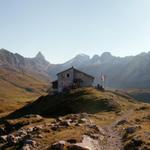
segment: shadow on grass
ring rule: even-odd
[[[38,114],[44,117],[54,117],[63,116],[68,114],[77,113],[87,112],[92,114],[104,111],[109,111],[116,110],[117,107],[118,106],[112,103],[111,104],[111,100],[105,99],[100,99],[97,97],[84,91],[80,91],[73,93],[69,94],[55,95],[49,95],[40,97],[40,98],[32,103],[27,105],[20,109],[12,113],[5,117],[5,119],[12,119],[21,117],[28,114]]]

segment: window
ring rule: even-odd
[[[68,79],[70,76],[69,72],[67,75]]]

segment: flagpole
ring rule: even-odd
[[[105,90],[105,78],[103,81],[103,87]]]
[[[103,88],[103,81],[102,77],[103,75],[101,71],[101,85]]]

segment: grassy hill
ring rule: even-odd
[[[71,150],[65,147],[71,144],[72,141],[76,143],[81,143],[92,147],[92,150],[95,145],[95,149],[99,149],[110,150],[111,148],[118,149],[122,149],[118,146],[120,146],[126,150],[131,149],[135,147],[136,149],[149,148],[149,127],[150,115],[149,113],[150,105],[136,101],[127,95],[122,92],[104,91],[106,92],[99,91],[94,88],[83,88],[79,89],[73,90],[69,93],[57,95],[49,95],[43,96],[12,113],[7,116],[0,119],[0,123],[1,135],[8,135],[12,134],[15,137],[21,136],[17,143],[9,144],[8,140],[0,142],[0,149],[12,150],[16,150],[21,149],[24,145],[23,143],[28,139],[29,139],[37,143],[36,148],[38,150],[52,150],[52,145],[60,141],[65,141],[66,143],[64,150]],[[84,143],[83,137],[86,137],[86,143]]]
[[[46,91],[49,85],[48,86],[48,82],[44,81],[45,80],[40,79],[32,74],[27,73],[23,73],[19,71],[14,70],[9,68],[10,69],[1,68],[0,71],[0,103],[1,101],[0,113],[11,111],[13,111],[21,107],[27,102],[34,100],[41,95],[45,94]]]
[[[115,93],[107,91],[106,92],[102,92],[97,90],[93,88],[83,88],[75,90],[74,90],[67,94],[57,95],[49,95],[40,97],[39,99],[30,104],[29,104],[22,108],[16,111],[9,116],[18,117],[22,116],[26,114],[39,114],[43,116],[62,116],[68,114],[78,113],[85,112],[93,114],[100,112],[108,112],[113,111],[118,112],[126,110],[132,108],[136,107],[136,105],[138,105],[133,99],[128,96]]]

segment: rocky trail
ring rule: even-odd
[[[41,133],[44,133],[46,129],[49,132],[56,132],[77,126],[85,127],[86,131],[82,136],[82,140],[79,142],[78,140],[74,139],[73,138],[73,142],[64,141],[63,139],[52,144],[50,148],[48,145],[48,147],[44,149],[55,150],[64,150],[66,147],[68,150],[72,149],[89,150],[123,150],[123,146],[122,139],[117,130],[116,126],[125,122],[128,117],[128,116],[132,114],[132,111],[128,111],[111,124],[106,126],[100,126],[95,124],[90,117],[90,115],[86,113],[78,114],[74,114],[70,115],[65,118],[61,118],[61,117],[57,119],[53,122],[47,125],[42,124],[38,126],[27,128],[22,127],[22,128],[14,132],[7,135],[1,136],[0,139],[9,144],[16,145],[14,144],[21,143],[19,142],[24,143],[22,149],[18,149],[21,150],[25,150],[27,146],[29,148],[26,150],[37,150],[42,148],[38,142],[37,144],[35,137],[43,137]],[[30,116],[32,117],[36,117],[38,121],[42,118],[39,116]],[[30,137],[29,139],[26,137]]]
[[[130,115],[131,115],[133,111],[131,110],[127,112],[123,112],[125,113],[110,125],[102,127],[98,126],[98,131],[99,129],[98,135],[98,139],[96,140],[91,139],[90,141],[90,137],[88,137],[84,138],[83,142],[86,147],[88,144],[89,149],[92,150],[123,150],[123,146],[121,137],[118,132],[115,128],[116,125],[126,121],[129,116]],[[91,125],[92,125],[92,120],[90,120],[86,115],[86,119],[90,121],[87,122]],[[85,143],[84,141],[85,139],[86,141]],[[88,141],[89,141],[91,142],[86,142]]]
[[[118,133],[118,132],[114,130],[112,126],[109,126],[104,128],[105,134],[106,142],[103,146],[102,150],[122,150],[122,145],[121,138]],[[101,150],[100,148],[99,150]]]

